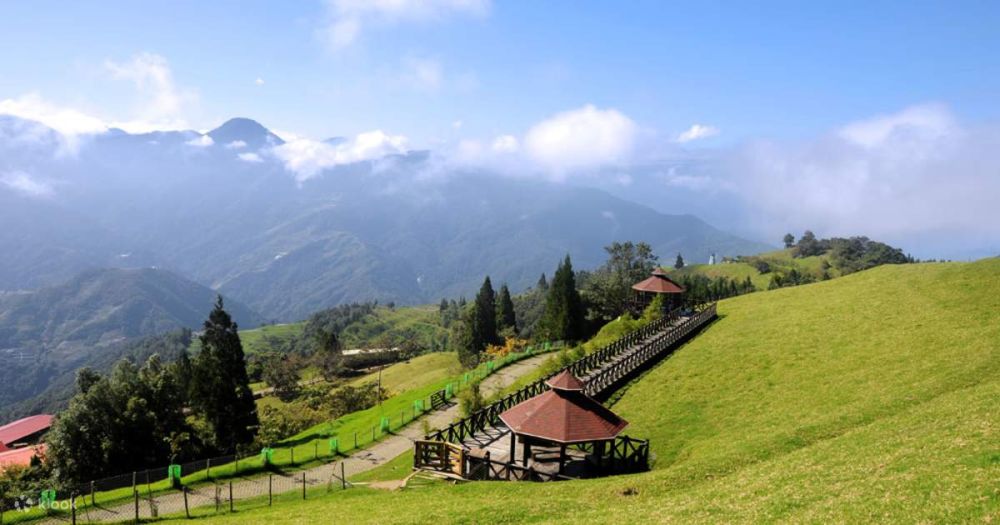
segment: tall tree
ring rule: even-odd
[[[795,240],[794,236],[790,233],[786,233],[783,239],[784,246],[787,250],[787,248],[791,248],[794,246]]]
[[[507,329],[516,330],[516,317],[513,303],[507,284],[502,284],[497,301],[497,326],[498,332]]]
[[[201,348],[193,363],[192,405],[211,427],[214,433],[214,444],[217,449],[235,451],[237,446],[248,444],[253,441],[259,422],[253,397],[249,384],[244,354],[238,331],[238,327],[224,308],[222,297],[219,296],[212,311],[204,324],[204,333],[200,336]]]
[[[678,253],[674,265],[675,269],[680,269],[684,267],[685,265],[684,259],[680,253]]]
[[[582,287],[581,293],[587,306],[587,319],[603,324],[616,318],[625,310],[627,302],[632,293],[631,286],[648,277],[655,267],[657,259],[648,243],[641,242],[634,244],[630,242],[616,242],[604,248],[608,255],[608,260],[596,271],[590,274]]]
[[[583,304],[576,286],[575,278],[569,254],[558,267],[552,280],[546,300],[545,314],[540,322],[541,336],[554,340],[576,341],[582,338],[584,333],[584,325]]]
[[[484,281],[475,299],[473,310],[473,323],[472,327],[473,351],[477,354],[481,353],[489,344],[496,344],[500,341],[497,332],[496,313],[497,309],[496,302],[496,295],[488,275]]]

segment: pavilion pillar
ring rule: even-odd
[[[508,462],[512,463],[516,462],[516,434],[511,430],[510,441],[510,450],[508,458]]]
[[[530,456],[530,452],[531,444],[526,440],[522,440],[522,460],[523,466],[528,467],[528,461]]]
[[[558,473],[563,475],[566,456],[566,450],[567,446],[565,443],[561,443],[560,448],[559,466]]]

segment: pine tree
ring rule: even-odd
[[[244,354],[237,327],[225,309],[220,295],[204,326],[204,334],[200,337],[201,350],[194,360],[192,368],[192,405],[213,429],[216,449],[235,452],[236,446],[252,443],[259,421],[247,374]]]
[[[479,355],[489,344],[496,344],[500,341],[497,333],[496,312],[496,295],[492,287],[490,279],[487,275],[481,288],[474,301],[472,333],[473,351]]]
[[[551,283],[547,297],[545,313],[540,323],[541,332],[542,336],[554,340],[576,341],[583,337],[584,325],[583,305],[576,285],[570,257],[567,255],[564,261],[559,265]]]
[[[790,233],[786,233],[783,239],[784,246],[787,250],[787,248],[791,248],[794,246],[795,240],[794,236]]]
[[[684,267],[685,265],[684,259],[680,253],[678,253],[674,265],[675,269],[680,269]]]
[[[546,277],[545,273],[542,273],[536,285],[536,288],[540,290],[547,290],[549,285]]]
[[[507,329],[516,329],[516,317],[513,303],[507,284],[502,284],[497,302],[497,319],[496,323],[498,332]]]

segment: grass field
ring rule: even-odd
[[[786,273],[793,268],[802,273],[812,276],[818,280],[822,271],[821,266],[822,262],[830,259],[826,255],[801,258],[793,258],[792,250],[788,249],[760,254],[754,257],[766,261],[771,267],[773,271],[762,275],[752,264],[745,262],[735,262],[719,263],[714,265],[702,264],[692,264],[679,269],[669,269],[670,273],[677,276],[699,274],[712,278],[726,277],[732,280],[744,281],[749,276],[757,290],[767,290],[774,272]],[[840,274],[833,268],[828,268],[828,274],[832,277],[836,277]]]
[[[408,361],[391,365],[382,370],[381,377],[381,385],[390,395],[419,387],[423,385],[439,382],[450,377],[457,376],[462,371],[455,352],[436,352],[419,356]],[[360,386],[366,383],[378,382],[379,372],[373,372],[352,380],[349,384],[353,386]]]
[[[348,326],[339,335],[343,348],[361,348],[376,343],[380,335],[385,334],[394,339],[404,338],[416,342],[422,349],[434,349],[436,344],[442,344],[447,335],[447,330],[441,324],[437,305],[422,305],[420,306],[388,308],[384,307],[377,308],[374,313]]]
[[[450,486],[437,485],[391,493],[358,488],[329,497],[215,518],[211,522],[256,523],[310,522],[327,515],[352,523],[641,522],[998,522],[1000,512],[1000,258],[980,262],[886,266],[821,283],[742,296],[720,302],[720,319],[631,387],[613,409],[632,423],[626,433],[651,440],[655,461],[653,472],[603,479],[543,484],[487,482]]]

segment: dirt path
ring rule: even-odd
[[[305,473],[307,486],[315,486],[330,483],[335,474],[339,478],[343,464],[343,471],[348,479],[358,474],[387,463],[412,448],[415,440],[423,439],[422,420],[426,419],[432,428],[440,428],[448,425],[460,416],[460,407],[454,403],[449,408],[432,413],[374,444],[341,460],[297,472],[292,477],[274,476],[271,490],[275,494],[302,489],[301,474]],[[480,386],[484,399],[502,390],[519,378],[537,368],[549,356],[541,355],[517,362],[499,370],[482,381]],[[134,518],[135,511],[133,502],[124,505],[88,512],[82,509],[77,517],[80,522],[99,522],[128,520]],[[222,507],[228,507],[229,489],[228,483],[217,495],[216,487],[209,485],[190,490],[188,498],[189,507],[193,508],[217,504],[217,498],[222,500]],[[265,477],[234,479],[232,492],[234,501],[267,495],[269,479]],[[184,499],[182,493],[172,492],[155,497],[156,514],[160,516],[184,512]],[[139,518],[149,518],[153,516],[151,505],[145,500],[140,500]],[[51,523],[64,523],[59,520]]]

